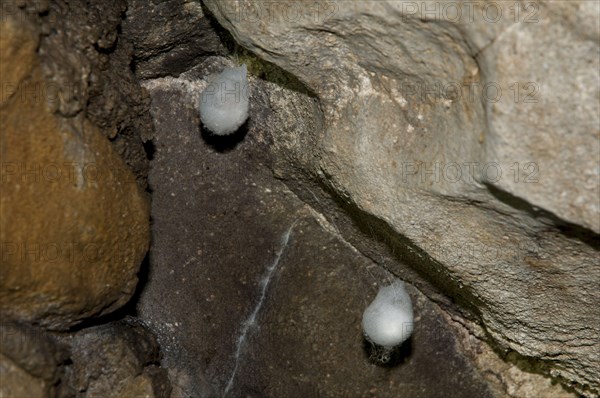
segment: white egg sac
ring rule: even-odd
[[[381,288],[373,302],[364,310],[362,322],[363,331],[368,340],[376,344],[387,348],[391,348],[400,344],[407,340],[413,332],[414,322],[412,303],[410,297],[406,291],[404,282],[397,280],[392,284]]]
[[[247,68],[245,64],[236,68],[227,68],[217,75],[209,79],[208,85],[201,95],[200,104],[200,117],[204,126],[213,133],[217,135],[227,135],[233,133],[239,129],[248,118],[249,104],[249,95],[247,75]]]

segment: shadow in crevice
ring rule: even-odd
[[[76,332],[83,329],[95,326],[106,324],[124,319],[128,317],[137,317],[137,306],[144,289],[148,281],[150,270],[150,251],[148,251],[140,266],[137,276],[138,276],[138,282],[134,293],[128,302],[114,311],[105,315],[87,318],[80,323],[74,326],[69,329],[70,332]]]
[[[398,233],[384,220],[362,210],[353,201],[344,198],[322,181],[317,180],[318,187],[332,199],[333,203],[347,215],[355,230],[365,238],[383,245],[387,251],[387,255],[398,263],[406,265],[424,279],[430,282],[443,296],[437,297],[441,299],[445,298],[449,300],[437,304],[456,304],[460,307],[469,309],[471,313],[480,316],[478,308],[483,305],[468,286],[459,287],[457,283],[445,271],[444,266],[406,236]],[[398,276],[393,272],[367,253],[363,253],[392,275]]]
[[[244,122],[244,123],[238,130],[231,134],[225,135],[218,135],[214,134],[202,126],[202,124],[200,125],[201,135],[206,144],[213,148],[216,151],[220,153],[225,153],[233,150],[242,142],[248,133],[249,127],[249,119]]]
[[[400,345],[390,350],[384,348],[368,341],[367,339],[363,337],[363,343],[362,347],[365,355],[371,363],[384,368],[392,368],[406,363],[409,359],[413,351],[412,336],[409,339]]]
[[[534,206],[527,201],[514,195],[489,184],[484,184],[493,197],[499,201],[515,209],[526,213],[531,217],[546,225],[550,228],[554,227],[559,232],[569,238],[577,240],[587,245],[595,250],[600,250],[600,235],[589,229],[580,225],[564,220],[551,212]]]
[[[146,155],[146,157],[149,161],[153,161],[156,151],[156,147],[153,141],[152,140],[148,140],[142,142],[143,147]]]

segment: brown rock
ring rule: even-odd
[[[48,384],[43,380],[32,376],[25,371],[4,355],[0,354],[0,397],[17,397],[44,398],[49,397]]]
[[[72,362],[70,378],[64,382],[73,390],[85,393],[85,397],[90,398],[123,397],[131,397],[168,398],[171,391],[170,384],[167,377],[166,370],[156,366],[160,358],[159,347],[153,334],[147,328],[129,319],[84,329],[74,334],[70,340],[72,355]]]
[[[136,273],[148,247],[148,207],[135,182],[135,178],[96,126],[80,115],[71,119],[57,118],[51,113],[47,104],[52,83],[44,79],[35,51],[37,38],[25,25],[10,19],[2,22],[2,87],[13,84],[15,91],[6,95],[0,108],[0,152],[2,157],[1,244],[0,313],[4,316],[41,325],[53,329],[65,329],[90,316],[109,313],[129,300],[137,283]]]
[[[66,362],[68,354],[66,349],[56,342],[49,332],[42,329],[29,326],[9,323],[0,324],[0,353],[11,360],[17,365],[31,375],[44,380],[52,385],[56,383],[62,375],[60,366]]]
[[[113,394],[109,395],[109,397],[113,398],[128,398],[132,397],[139,398],[155,398],[156,396],[154,393],[151,381],[147,375],[140,375],[140,376],[128,379],[123,383],[124,385],[122,389],[117,392]]]
[[[30,73],[35,61],[35,51],[38,44],[38,38],[26,24],[20,26],[17,20],[11,18],[2,21],[2,35],[0,35],[0,69],[2,76],[2,95],[0,99],[2,105],[10,94],[15,88],[16,83],[21,81],[24,77]]]
[[[0,326],[0,396],[9,398],[18,397],[56,397],[56,392],[55,388],[63,374],[64,367],[61,366],[66,362],[68,352],[65,348],[59,345],[47,331],[25,325],[9,324],[3,322]]]
[[[25,12],[34,20],[42,34],[38,51],[44,75],[56,88],[49,105],[53,112],[69,118],[82,113],[110,139],[113,147],[133,172],[141,188],[145,189],[148,170],[148,160],[144,144],[153,134],[152,120],[148,112],[149,100],[133,73],[132,67],[133,49],[127,35],[120,33],[128,4],[126,0],[87,3],[57,0],[44,7],[40,0],[23,0]]]

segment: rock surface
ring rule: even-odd
[[[204,17],[201,2],[184,0],[148,1],[133,0],[128,2],[126,17],[123,23],[123,35],[132,42],[136,74],[140,78],[146,79],[167,76],[176,76],[190,69],[208,55],[224,55],[228,52],[216,32],[211,26],[210,20]]]
[[[314,98],[251,76],[251,106],[248,127],[230,139],[214,137],[201,130],[197,104],[205,82],[200,79],[231,64],[223,59],[209,58],[195,69],[178,77],[152,80],[145,84],[153,98],[152,114],[156,121],[156,149],[149,180],[153,193],[153,247],[150,254],[150,274],[138,304],[139,316],[156,331],[165,353],[163,364],[171,369],[174,397],[245,396],[337,396],[420,397],[443,396],[450,390],[458,397],[508,397],[501,386],[486,379],[454,334],[452,323],[435,304],[412,287],[417,322],[414,339],[399,352],[395,368],[383,368],[371,364],[361,332],[361,313],[377,292],[377,285],[388,283],[389,274],[345,242],[336,229],[272,176],[270,167],[279,168],[273,148],[282,130],[302,141],[311,132],[318,131],[321,122]],[[543,378],[544,388],[556,397],[572,396]],[[516,369],[517,374],[536,388],[527,375]],[[311,159],[299,157],[298,163],[307,162]]]
[[[501,350],[511,350],[542,371],[552,374],[589,397],[600,391],[598,345],[600,337],[600,268],[598,264],[598,232],[600,228],[597,110],[598,76],[598,4],[588,2],[554,3],[517,4],[521,12],[516,16],[504,8],[503,18],[495,21],[489,4],[474,8],[474,18],[454,18],[444,10],[436,15],[417,5],[415,10],[407,9],[407,2],[318,2],[305,12],[293,14],[268,2],[206,1],[207,7],[240,44],[299,78],[317,96],[324,115],[324,129],[302,139],[284,130],[274,139],[274,149],[287,148],[278,152],[282,176],[291,180],[284,163],[296,162],[287,169],[302,168],[304,179],[314,178],[352,215],[355,222],[392,248],[390,270],[402,276],[404,261],[472,313],[472,319],[481,322],[491,342]],[[347,234],[348,240],[366,253],[370,244]],[[525,102],[534,87],[540,88],[538,103]],[[494,84],[500,87],[505,96],[495,103]],[[437,8],[451,4],[462,7],[468,3],[440,2]],[[539,21],[524,20],[533,14]],[[513,90],[520,89],[516,102]]]
[[[55,397],[59,389],[57,385],[64,376],[68,353],[67,349],[59,344],[45,330],[11,323],[7,323],[4,319],[0,327],[0,396],[9,398],[18,397]]]
[[[406,2],[386,1],[285,3],[215,0],[204,3],[183,0],[94,3],[57,0],[2,2],[0,130],[2,165],[0,304],[0,394],[51,397],[128,397],[289,396],[442,396],[534,398],[574,396],[544,376],[549,374],[588,397],[596,396],[600,387],[600,308],[598,143],[598,2]],[[360,313],[391,273],[409,282],[417,317],[413,339],[398,352],[392,368],[372,365],[360,334]],[[202,131],[196,110],[205,77],[232,63],[216,54],[248,64],[252,87],[251,118],[240,132],[223,140]],[[70,355],[46,331],[4,322],[12,318],[54,329],[66,329],[87,317],[111,312],[132,297],[139,265],[148,245],[147,209],[142,193],[154,144],[156,152],[152,170],[154,241],[146,287],[137,304],[139,315],[158,335],[173,384],[159,364],[158,344],[143,326],[131,320],[60,334],[72,351]],[[182,76],[148,81],[154,105],[135,79],[166,76]],[[262,59],[237,46],[233,39]]]
[[[51,398],[49,391],[50,385],[43,380],[32,376],[13,362],[13,361],[0,353],[0,396],[9,398],[18,397]]]
[[[160,359],[159,347],[153,334],[145,327],[131,318],[122,321],[110,322],[100,326],[94,326],[67,333],[54,333],[20,324],[4,323],[0,326],[0,396],[8,398],[133,398],[170,398],[171,387],[166,369],[157,366]]]
[[[49,90],[64,87],[55,81],[46,79],[37,52],[39,31],[24,17],[19,18],[8,15],[2,20],[1,71],[3,88],[12,87],[12,91],[4,91],[0,111],[2,170],[1,224],[2,261],[0,284],[0,312],[2,316],[55,329],[65,329],[90,316],[108,313],[127,302],[135,290],[139,266],[147,251],[149,235],[148,204],[137,186],[135,177],[98,128],[82,114],[65,119],[52,112]]]
[[[488,81],[509,83],[499,101],[486,101],[489,130],[485,142],[487,163],[499,163],[510,177],[490,182],[493,186],[524,200],[532,205],[549,211],[561,220],[581,226],[600,233],[600,209],[598,200],[600,194],[598,154],[600,154],[600,114],[597,107],[600,90],[598,71],[600,64],[598,53],[600,37],[600,4],[586,1],[564,3],[541,3],[534,8],[530,7],[526,17],[538,19],[536,23],[515,23],[494,39],[479,57]]]
[[[83,1],[72,1],[54,0],[47,3],[34,0],[26,2],[28,15],[37,17],[36,22],[42,33],[39,50],[39,54],[44,73],[54,91],[48,102],[52,111],[61,116],[69,118],[82,113],[110,139],[113,147],[133,172],[140,187],[145,189],[148,170],[148,157],[144,144],[152,137],[153,125],[148,111],[149,99],[132,71],[133,47],[130,40],[121,33],[127,4],[125,0],[91,3]]]
[[[70,368],[69,377],[64,383],[79,397],[92,398],[123,398],[132,397],[169,398],[171,390],[166,370],[156,366],[160,360],[160,353],[158,344],[154,336],[143,326],[130,318],[121,321],[84,329],[67,338],[70,347],[72,364]]]

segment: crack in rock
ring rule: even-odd
[[[266,268],[265,273],[260,282],[260,297],[253,311],[244,323],[236,344],[235,363],[229,380],[223,392],[223,397],[225,397],[232,388],[239,364],[242,350],[246,342],[248,334],[253,326],[256,326],[256,319],[260,311],[265,300],[268,287],[279,265],[283,253],[288,245],[292,230],[298,221],[299,219],[294,221],[283,235],[281,239],[281,245],[277,253],[273,262]]]

